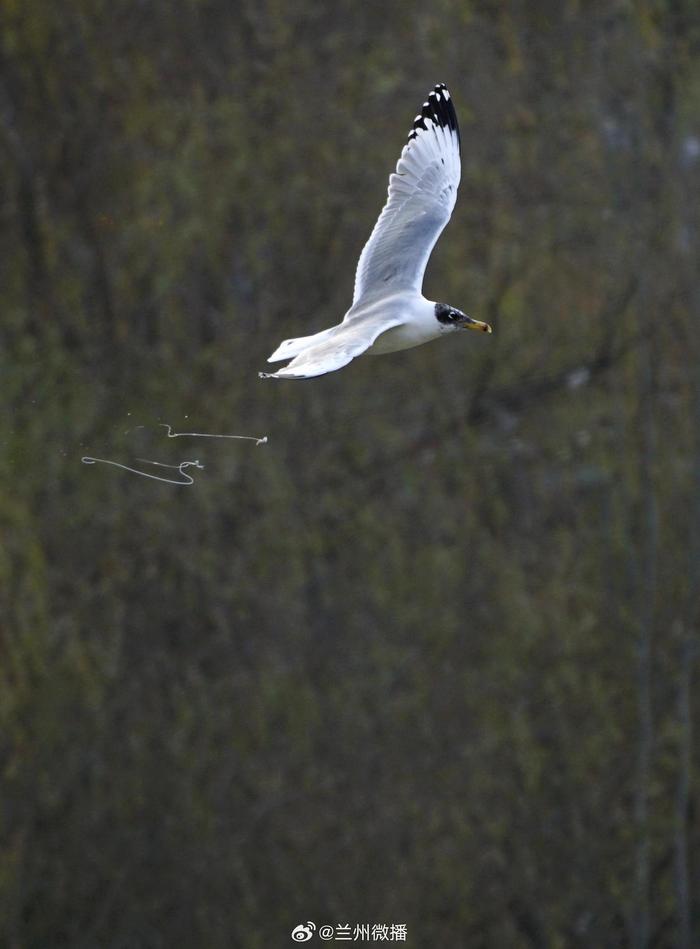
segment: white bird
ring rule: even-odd
[[[284,340],[269,358],[268,362],[290,359],[289,364],[275,373],[259,373],[262,378],[310,378],[340,369],[362,353],[383,354],[410,348],[460,329],[473,329],[491,333],[491,327],[446,304],[426,300],[421,291],[425,269],[432,249],[452,214],[460,178],[460,136],[454,105],[444,83],[435,86],[416,118],[394,173],[390,175],[387,201],[358,262],[352,306],[339,324],[310,336]]]

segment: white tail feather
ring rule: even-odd
[[[283,341],[267,360],[269,362],[274,362],[293,358],[305,350],[323,341],[335,327],[331,328],[309,336],[294,338]]]

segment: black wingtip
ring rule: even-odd
[[[416,138],[419,130],[428,130],[424,120],[428,119],[442,128],[448,128],[456,134],[461,154],[461,138],[455,109],[450,95],[445,83],[437,83],[429,94],[427,100],[423,103],[420,114],[414,119],[413,128],[408,137],[409,142]]]

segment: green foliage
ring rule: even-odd
[[[692,3],[348,3],[197,0],[52,4],[6,0],[0,11],[0,281],[3,309],[0,529],[1,943],[13,947],[266,946],[284,944],[297,922],[406,922],[412,946],[630,946],[639,902],[633,882],[640,838],[649,839],[651,943],[671,945],[684,917],[674,859],[681,833],[697,870],[698,830],[677,800],[683,742],[694,724],[679,715],[678,697],[697,624],[699,517],[697,218],[700,19]],[[339,321],[351,298],[354,262],[373,224],[416,103],[435,81],[448,82],[461,119],[464,151],[460,202],[427,274],[426,291],[494,324],[495,336],[362,361],[308,384],[264,384],[255,375],[277,341]],[[113,460],[203,461],[194,486],[180,489],[80,461],[85,454]],[[654,743],[647,780],[639,768],[638,650],[646,629],[652,642]],[[269,435],[269,444],[166,439],[163,421],[182,431]],[[650,817],[634,817],[641,785]]]

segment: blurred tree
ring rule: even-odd
[[[0,941],[12,947],[268,946],[282,943],[299,920],[405,923],[413,945],[689,947],[698,943],[697,708],[693,688],[698,636],[698,169],[700,165],[700,14],[692,0],[396,3],[373,5],[202,0],[45,3],[8,0],[0,6],[0,283],[3,307],[0,530],[0,748]],[[384,199],[387,179],[420,98],[438,80],[450,84],[464,137],[461,196],[425,285],[495,324],[495,336],[356,362],[341,373],[306,384],[264,385],[255,376],[275,341],[337,321],[351,300],[354,264]],[[191,488],[167,486],[80,461],[82,456],[206,464]],[[188,431],[269,434],[269,444],[167,440],[161,421]]]

